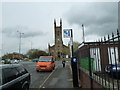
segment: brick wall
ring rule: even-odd
[[[79,77],[80,83],[83,89],[84,88],[91,88],[90,77],[88,72],[80,69],[79,67]],[[99,83],[92,79],[93,83],[92,81],[92,86],[94,90],[95,88],[98,89],[103,90],[102,84],[101,86]]]

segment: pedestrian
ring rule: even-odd
[[[65,65],[65,62],[67,62],[63,59],[62,61],[63,67],[64,69]]]

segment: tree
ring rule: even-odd
[[[80,43],[76,41],[74,42],[73,43],[73,48],[74,52],[78,50],[78,45],[79,47]]]
[[[12,53],[8,53],[2,56],[2,58],[3,60],[8,59],[22,59],[26,57],[25,55],[14,52]]]
[[[12,59],[12,57],[13,59],[12,54],[8,53],[10,54],[6,54],[2,56],[2,58],[3,60],[8,59]]]
[[[63,49],[63,54],[66,55],[70,56],[70,52],[69,47],[67,47]],[[66,57],[65,55],[64,58]]]
[[[41,56],[47,56],[49,54],[44,51],[37,49],[30,49],[27,53],[27,57],[28,55],[30,59],[39,58]]]

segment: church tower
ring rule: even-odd
[[[63,46],[62,35],[62,19],[60,19],[60,25],[58,26],[56,25],[56,21],[54,18],[54,33],[55,41],[55,45],[51,46],[49,46],[49,54],[55,56],[57,58],[64,58],[66,54],[63,52],[70,49],[66,46],[64,44]]]
[[[56,26],[56,20],[54,20],[54,29],[55,35],[54,33],[55,37],[55,45],[58,45],[63,44],[62,37],[62,20],[60,18],[60,26]]]
[[[60,26],[57,26],[56,24],[56,20],[54,20],[54,25],[55,39],[55,45],[56,55],[58,58],[62,58],[62,52],[63,54],[62,50],[63,48],[61,47],[63,47],[62,34],[62,20],[60,18]]]

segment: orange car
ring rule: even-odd
[[[51,71],[55,69],[55,58],[52,56],[40,56],[38,63],[37,61],[36,70],[37,72],[42,71]]]

